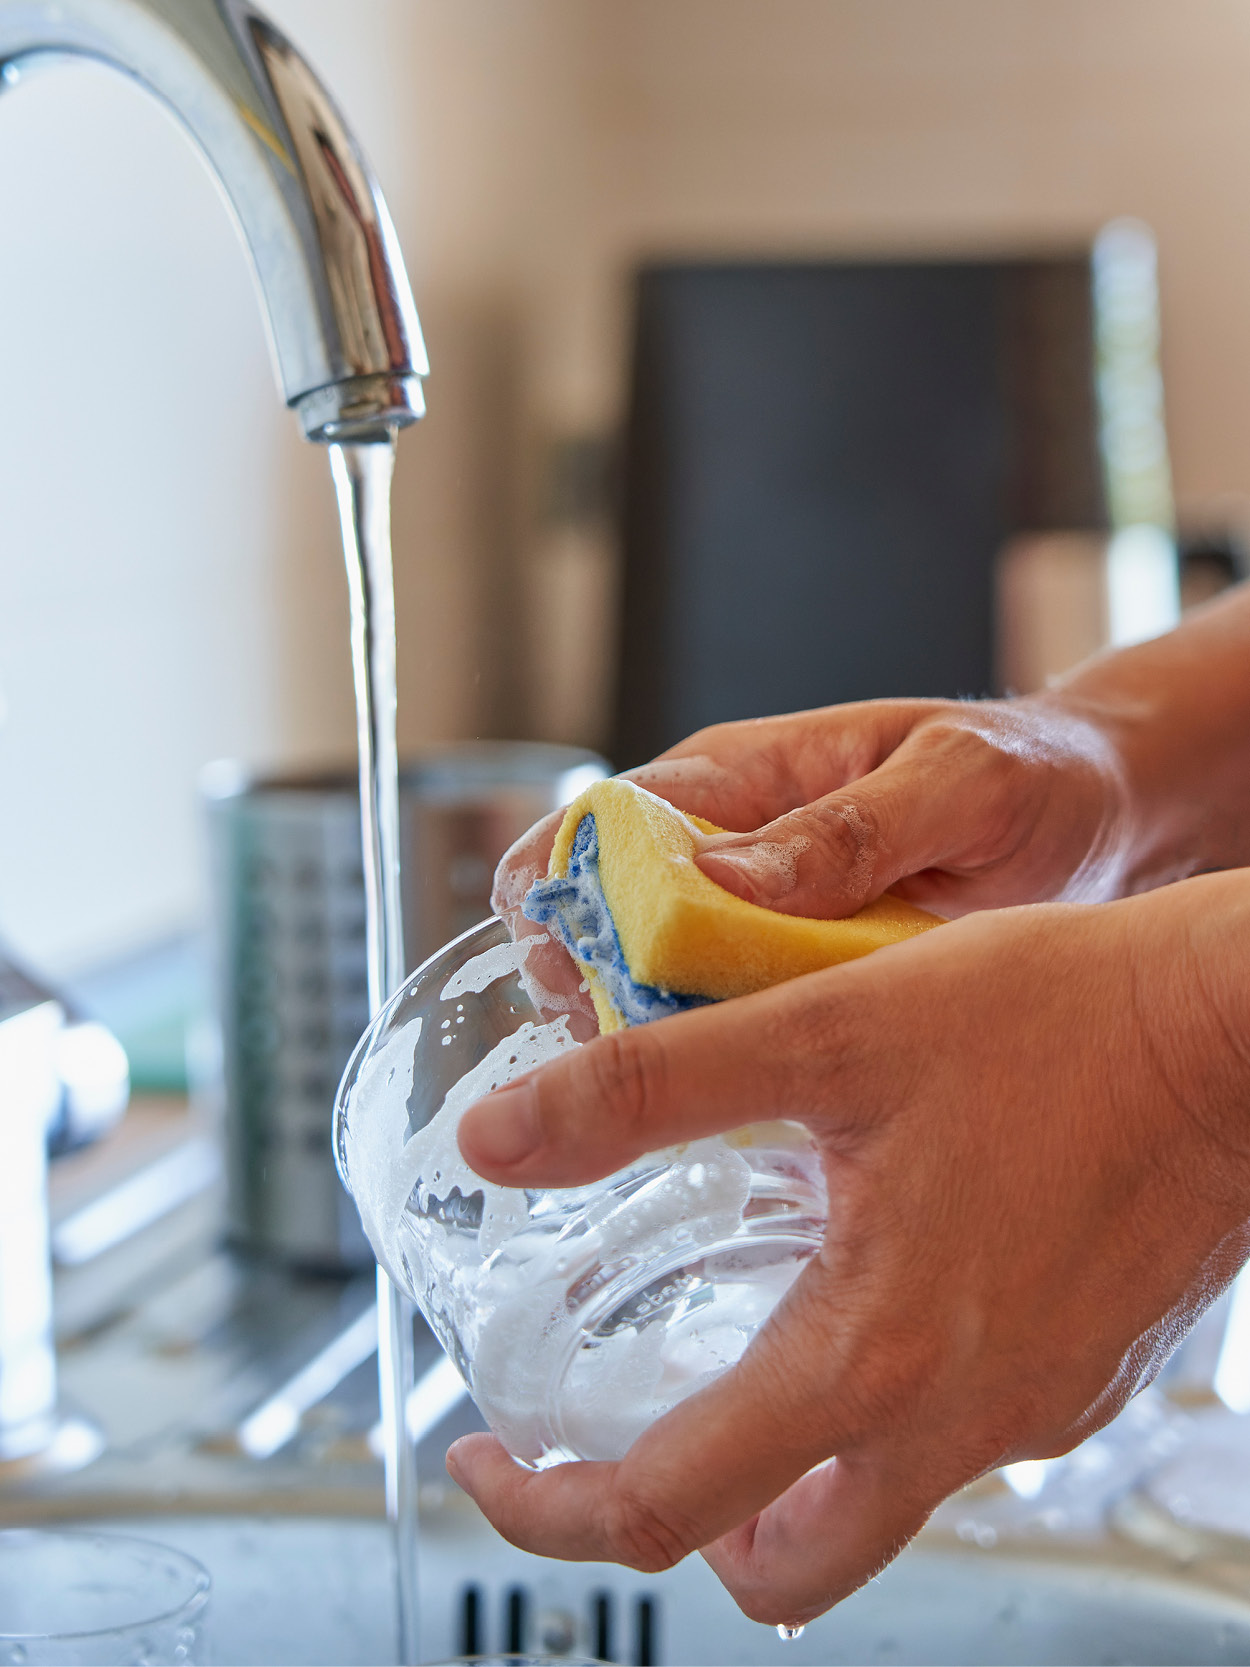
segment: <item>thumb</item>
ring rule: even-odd
[[[865,995],[863,963],[856,961],[729,1002],[715,1004],[603,1036],[490,1094],[466,1110],[458,1128],[459,1150],[476,1174],[508,1186],[574,1186],[602,1178],[646,1153],[768,1119],[788,1118],[817,1128],[830,1121],[826,1087],[836,1072],[839,1084],[838,1117],[841,1126],[881,1113],[886,1086],[874,1078],[873,1096],[865,1096],[859,1077],[872,1056],[864,1041],[882,1021],[882,1003]]]
[[[960,858],[963,853],[986,844],[983,826],[990,804],[964,773],[957,776],[902,748],[876,770],[849,785],[774,820],[754,833],[709,836],[696,856],[696,864],[711,879],[736,896],[782,913],[820,918],[840,918],[852,914],[904,878]]]

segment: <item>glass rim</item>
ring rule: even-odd
[[[508,933],[507,923],[498,916],[491,913],[462,931],[430,954],[407,976],[399,987],[379,1010],[377,1017],[381,1018],[396,1002],[398,997],[440,960],[488,928],[497,928]]]
[[[415,968],[374,1014],[353,1049],[344,1069],[335,1093],[331,1118],[332,1132],[332,1150],[339,1179],[349,1195],[354,1196],[339,1132],[346,1108],[349,1083],[354,1084],[361,1062],[390,1022],[396,1009],[407,998],[413,985],[441,959],[488,929],[495,928],[507,933],[506,923],[492,913],[467,928],[436,950]]]
[[[0,1548],[11,1535],[34,1539],[82,1541],[104,1541],[109,1544],[158,1552],[182,1564],[195,1582],[195,1590],[172,1608],[102,1627],[62,1631],[0,1631],[0,1642],[17,1644],[104,1639],[139,1628],[166,1624],[179,1619],[193,1620],[202,1612],[208,1601],[212,1585],[211,1573],[199,1560],[180,1549],[146,1537],[84,1527],[76,1528],[10,1525],[0,1528]]]

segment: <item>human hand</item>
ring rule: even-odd
[[[1063,1452],[1115,1415],[1232,1275],[1250,1246],[1250,1151],[1245,946],[1250,940],[1250,886],[1243,876],[1220,874],[1098,909],[1053,906],[980,915],[825,972],[598,1040],[472,1107],[460,1126],[461,1151],[479,1174],[512,1187],[584,1185],[657,1148],[775,1116],[804,1122],[824,1156],[831,1205],[825,1242],[736,1367],[650,1428],[621,1461],[524,1471],[491,1436],[469,1436],[451,1448],[447,1466],[508,1540],[541,1554],[660,1570],[699,1547],[748,1616],[795,1624],[820,1614],[887,1563],[945,1496],[992,1466]]]
[[[741,897],[785,913],[830,917],[849,915],[887,890],[947,916],[1016,903],[1055,899],[1090,901],[1118,896],[1124,883],[1129,817],[1119,763],[1110,737],[1092,719],[1069,712],[1056,697],[1027,700],[970,702],[904,700],[867,702],[705,729],[628,776],[680,808],[735,832],[710,838],[696,860],[710,878]],[[518,934],[535,931],[520,914],[520,900],[547,863],[559,816],[540,824],[506,855],[497,873],[494,906]]]

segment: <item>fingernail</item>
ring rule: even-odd
[[[773,901],[784,897],[794,890],[796,882],[797,859],[806,842],[798,850],[799,841],[794,840],[782,845],[763,843],[733,850],[719,849],[699,853],[696,862],[714,880],[728,868],[729,889],[737,889],[744,884],[753,899]]]
[[[492,1165],[507,1166],[514,1165],[532,1153],[540,1145],[541,1133],[538,1118],[536,1097],[529,1084],[521,1083],[497,1091],[466,1113],[467,1130],[473,1157]]]
[[[696,856],[696,865],[716,883],[749,901],[763,901],[768,895],[762,890],[760,879],[746,853],[717,851]]]
[[[457,1484],[463,1487],[462,1472],[457,1451],[463,1439],[462,1437],[447,1449],[445,1456],[445,1467],[448,1473]]]

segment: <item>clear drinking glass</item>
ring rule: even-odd
[[[464,1109],[488,1091],[577,1046],[565,1015],[541,1011],[524,980],[525,945],[514,946],[503,923],[492,919],[465,933],[421,966],[379,1013],[355,1050],[340,1087],[335,1112],[335,1156],[377,1257],[398,1286],[413,1298],[460,1371],[487,1423],[514,1456],[537,1469],[569,1458],[616,1459],[655,1418],[730,1367],[820,1243],[825,1219],[825,1187],[815,1147],[799,1125],[775,1121],[658,1152],[593,1185],[564,1189],[507,1189],[481,1180],[460,1157],[455,1132]]]
[[[210,1586],[209,1573],[191,1557],[154,1542],[122,1535],[43,1529],[0,1530],[0,1663],[77,1667],[81,1664],[130,1664],[135,1667],[201,1662],[202,1624]]]

